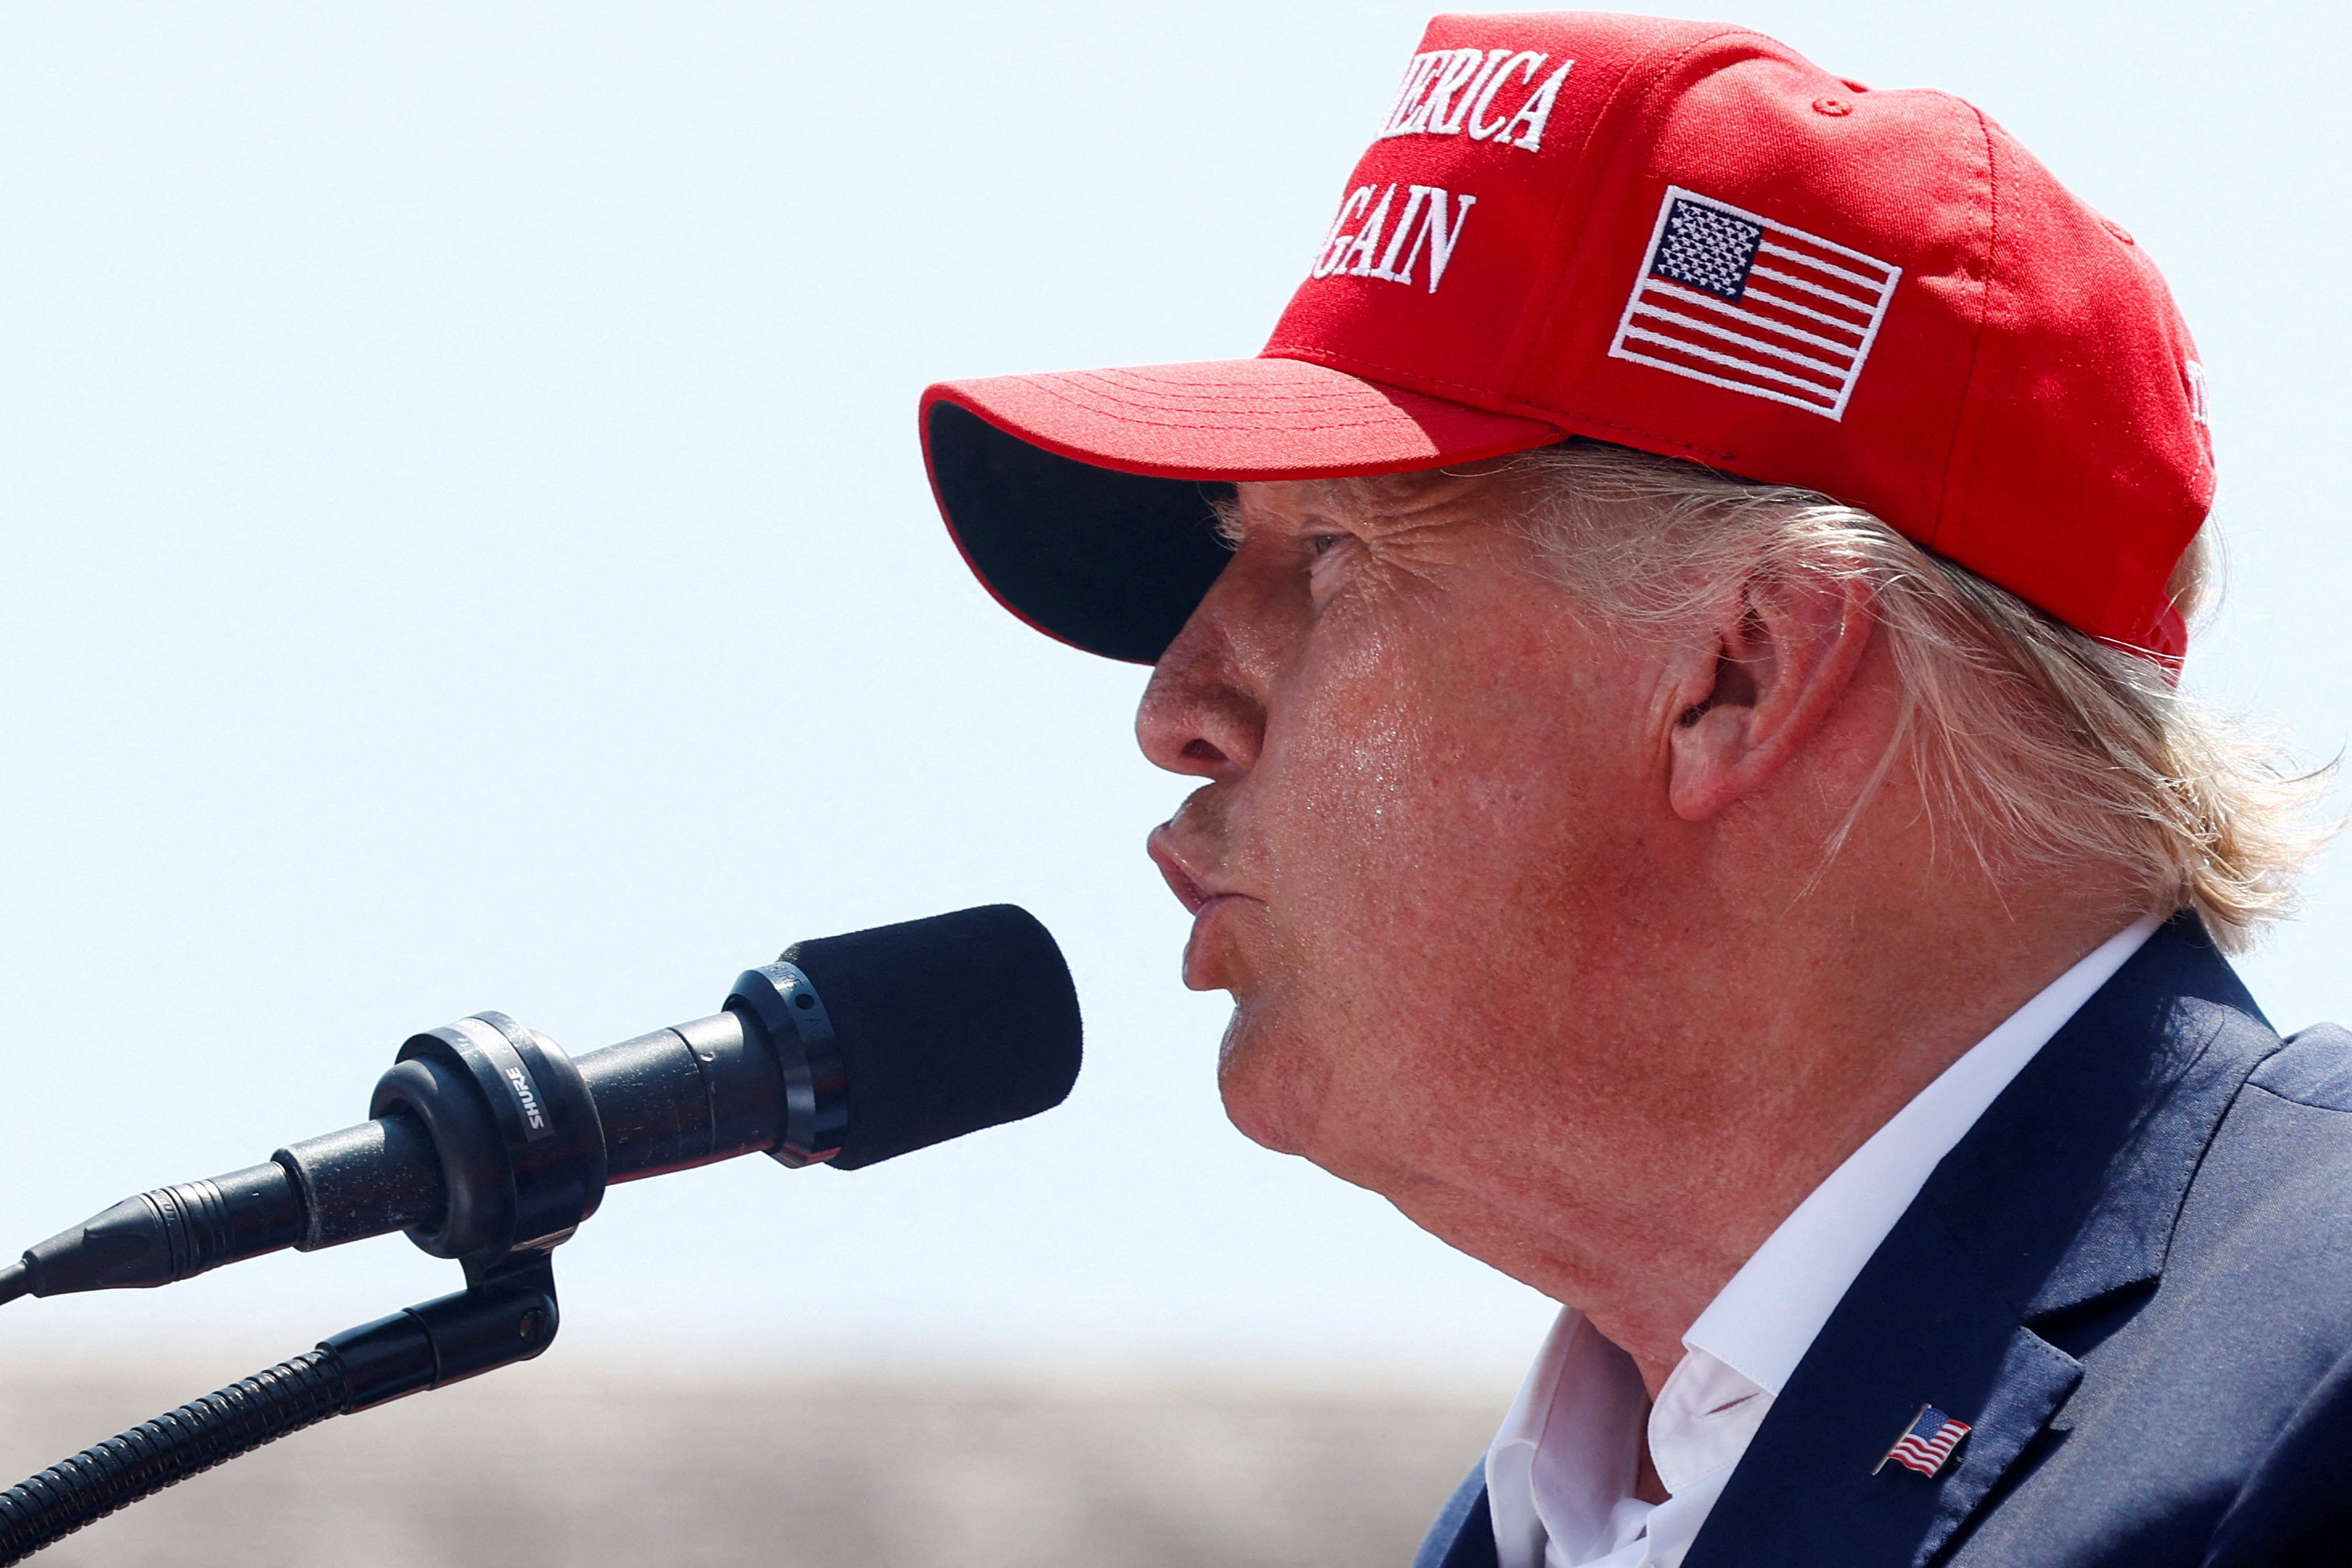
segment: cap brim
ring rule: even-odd
[[[940,509],[968,563],[999,602],[1034,627],[1085,650],[1132,662],[1155,663],[1222,569],[1229,553],[1215,533],[1213,506],[1219,487],[1239,481],[1318,479],[1396,472],[1506,455],[1559,441],[1564,433],[1545,423],[1484,411],[1368,381],[1303,361],[1268,358],[947,382],[926,390],[919,416],[927,465]]]

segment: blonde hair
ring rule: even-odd
[[[2129,868],[2146,911],[2194,908],[2224,951],[2240,951],[2295,904],[2297,877],[2334,831],[2309,823],[2333,767],[2299,772],[2284,763],[2274,745],[2182,694],[2156,662],[2100,643],[2053,620],[2010,592],[1916,547],[1873,515],[1802,489],[1751,483],[1691,464],[1580,439],[1519,455],[1484,471],[1519,480],[1518,526],[1539,546],[1554,578],[1608,622],[1661,632],[1684,626],[1729,582],[1753,571],[1823,575],[1867,584],[1905,694],[1889,753],[1826,851],[1832,856],[1879,782],[1905,751],[1929,804],[1990,876],[2088,864]],[[2192,619],[2210,595],[2215,564],[2202,532],[2172,580],[2176,603]]]

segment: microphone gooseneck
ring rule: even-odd
[[[320,1348],[188,1403],[64,1459],[0,1493],[0,1565],[13,1564],[50,1542],[175,1482],[352,1408],[341,1369],[331,1352]]]

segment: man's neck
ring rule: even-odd
[[[2119,899],[2054,900],[2027,914],[1960,896],[1874,918],[1858,907],[1830,918],[1822,906],[1747,933],[1737,962],[1653,969],[1647,1028],[1631,1042],[1651,1065],[1678,1059],[1688,1071],[1644,1073],[1642,1096],[1626,1095],[1607,1137],[1565,1140],[1541,1128],[1592,1123],[1593,1079],[1570,1068],[1552,1086],[1559,1099],[1523,1094],[1495,1103],[1452,1179],[1389,1194],[1408,1215],[1445,1239],[1586,1314],[1597,1329],[1632,1355],[1654,1397],[1683,1353],[1682,1335],[1742,1265],[1814,1188],[1943,1071],[2063,973],[2131,921]]]

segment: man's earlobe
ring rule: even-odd
[[[1711,696],[1684,709],[1670,738],[1669,803],[1676,816],[1696,822],[1713,816],[1744,793],[1742,761],[1749,750],[1748,742],[1752,707],[1725,705]]]
[[[1677,816],[1702,821],[1763,786],[1802,751],[1843,696],[1866,648],[1874,626],[1868,588],[1858,583],[1809,579],[1798,582],[1760,576],[1751,579],[1725,608],[1714,644],[1711,668],[1695,668],[1689,676],[1690,690],[1667,737],[1669,805]]]

